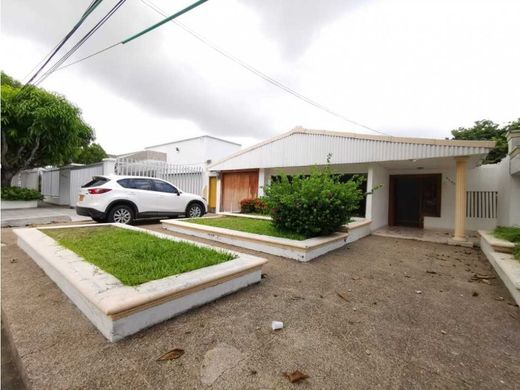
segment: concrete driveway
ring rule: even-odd
[[[33,262],[15,245],[13,232],[3,228],[2,267],[2,308],[9,335],[14,341],[28,382],[34,388],[138,388],[169,389],[193,388],[236,389],[289,389],[294,387],[324,389],[370,389],[465,388],[518,389],[520,374],[520,312],[479,250],[429,243],[370,236],[306,264],[256,253],[271,260],[265,268],[266,278],[259,284],[146,330],[115,344],[108,343]],[[179,359],[163,362],[156,361],[158,357],[175,347],[186,351]],[[298,370],[310,376],[296,385],[289,382],[283,373]],[[275,332],[269,329],[273,320],[284,321],[284,329]],[[473,274],[489,275],[485,281],[471,281]],[[162,231],[160,225],[140,226]]]

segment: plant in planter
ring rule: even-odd
[[[26,201],[39,200],[43,199],[42,194],[36,190],[18,187],[2,187],[1,189],[0,196],[2,200],[15,201]]]
[[[352,214],[358,207],[360,202],[363,198],[364,194],[360,187],[364,177],[355,177],[344,183],[340,183],[338,177],[332,174],[331,168],[328,166],[322,169],[314,168],[309,176],[292,176],[291,181],[287,175],[281,175],[279,179],[265,188],[265,201],[269,207],[274,226],[283,231],[288,231],[300,234],[306,237],[311,237],[328,235],[339,230],[341,226],[350,221]]]
[[[241,213],[250,214],[269,214],[269,210],[268,206],[265,201],[261,198],[247,198],[240,201]]]

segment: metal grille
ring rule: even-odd
[[[498,196],[498,191],[466,191],[466,217],[471,218],[477,218],[492,219],[497,218]]]
[[[170,164],[162,161],[148,160],[136,160],[129,158],[117,158],[115,166],[115,172],[117,175],[134,176],[143,176],[160,178],[173,184],[181,190],[192,193],[201,195],[203,190],[203,178],[204,168],[199,165],[182,165]]]

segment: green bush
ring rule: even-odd
[[[1,187],[1,199],[4,200],[13,200],[11,201],[22,200],[26,201],[35,200],[40,200],[44,198],[38,191],[30,189],[18,187]]]
[[[512,242],[516,245],[513,250],[513,256],[518,260],[520,260],[520,227],[507,227],[499,226],[493,232],[496,237]]]
[[[340,183],[337,176],[332,174],[330,167],[322,169],[314,168],[310,176],[294,176],[290,179],[285,175],[281,175],[280,178],[265,188],[265,195],[264,199],[268,206],[275,227],[283,231],[288,231],[310,237],[330,234],[338,230],[344,224],[350,221],[352,214],[358,207],[360,202],[363,198],[364,194],[360,187],[364,177],[355,177],[344,183]]]
[[[267,205],[263,199],[259,198],[247,198],[240,201],[241,213],[245,213],[248,214],[252,213],[257,214],[268,214],[269,210]]]

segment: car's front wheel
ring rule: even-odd
[[[109,213],[108,217],[108,221],[117,223],[128,224],[132,223],[134,219],[134,214],[132,208],[126,205],[117,205],[112,208]]]
[[[193,203],[188,206],[186,213],[186,216],[190,218],[194,218],[201,217],[204,215],[204,209],[202,205],[198,203]]]

